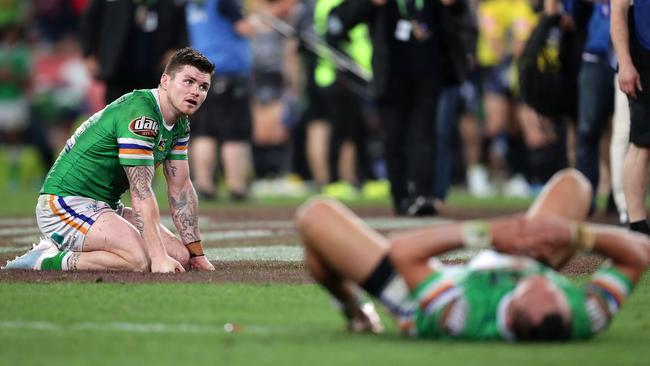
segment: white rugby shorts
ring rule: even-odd
[[[120,204],[116,210],[111,208],[110,204],[90,198],[77,196],[70,196],[64,197],[47,194],[43,194],[39,196],[36,208],[36,219],[39,229],[44,236],[52,240],[60,250],[83,251],[84,240],[89,229],[100,216],[107,212],[114,212],[121,216],[123,211],[123,206]]]

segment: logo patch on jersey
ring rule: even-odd
[[[158,150],[163,151],[165,150],[165,146],[166,146],[167,139],[161,138],[157,146]]]
[[[135,134],[140,136],[147,137],[151,137],[155,138],[158,134],[158,123],[154,120],[146,116],[142,116],[135,119],[130,122],[129,126],[129,130]]]

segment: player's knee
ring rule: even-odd
[[[150,261],[148,257],[143,250],[139,251],[132,251],[124,258],[128,264],[131,270],[135,272],[148,272],[150,269]]]
[[[311,199],[302,205],[296,210],[295,217],[295,221],[299,231],[303,233],[318,222],[321,218],[333,209],[334,200],[328,198],[319,196]]]
[[[591,185],[589,181],[582,173],[577,170],[573,168],[567,168],[558,172],[556,177],[561,183],[561,184],[569,187],[573,187],[574,191],[579,192],[584,192],[586,197],[591,197],[592,191]]]
[[[391,262],[398,271],[402,268],[406,267],[411,258],[408,254],[411,252],[407,250],[405,241],[399,237],[395,237],[390,239],[390,246],[388,251],[388,255]]]

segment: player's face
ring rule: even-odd
[[[543,276],[531,276],[520,281],[514,291],[512,302],[516,316],[525,318],[530,325],[539,325],[547,314],[560,314],[567,323],[570,318],[570,309],[566,297],[560,289]]]
[[[185,65],[171,76],[164,74],[161,83],[167,87],[167,95],[172,106],[180,114],[191,115],[197,111],[206,98],[210,85],[210,74],[202,72],[193,66]]]

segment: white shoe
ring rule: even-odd
[[[378,334],[383,332],[384,328],[381,322],[381,320],[373,304],[369,302],[366,302],[353,309],[348,309],[344,311],[344,313],[347,319],[347,330],[354,333],[369,333]]]
[[[504,195],[508,197],[521,197],[523,198],[530,197],[531,193],[530,187],[528,183],[524,177],[519,174],[515,174],[505,185],[503,191]]]
[[[15,258],[14,260],[8,261],[2,269],[16,269],[39,270],[41,269],[41,264],[43,260],[54,256],[60,252],[54,243],[50,239],[42,238],[38,244],[33,244],[33,248],[21,256]]]
[[[495,191],[494,187],[490,183],[488,177],[487,170],[481,165],[473,165],[468,169],[467,174],[467,181],[468,189],[471,195],[477,197],[489,197],[495,195]]]

